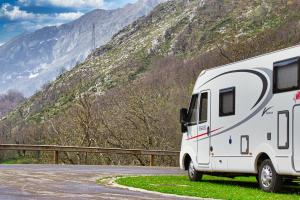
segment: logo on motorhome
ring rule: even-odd
[[[300,91],[299,91],[295,94],[294,99],[295,103],[298,101],[296,100],[300,100]]]
[[[269,110],[274,107],[272,106],[270,107],[265,107],[263,111],[262,116],[263,116],[267,114],[273,114],[273,112]]]

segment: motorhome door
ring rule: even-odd
[[[298,105],[294,107],[293,112],[293,155],[294,167],[296,171],[300,171],[300,122],[299,124],[300,118],[300,105]]]
[[[191,141],[190,142],[190,147],[195,155],[197,154],[197,139],[196,141],[197,135],[198,121],[199,111],[198,106],[199,108],[199,94],[194,94],[192,97],[188,113],[187,128],[187,140]]]
[[[210,134],[209,136],[210,128],[210,91],[202,91],[200,95],[199,111],[199,115],[198,119],[199,119],[198,125],[197,136],[197,160],[198,164],[209,164],[210,160],[209,154],[210,150],[209,151],[210,145]]]

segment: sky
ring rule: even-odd
[[[57,25],[63,24],[76,19],[88,12],[95,9],[114,9],[122,7],[128,3],[133,3],[138,0],[0,0],[0,46],[14,37],[21,34],[25,32],[31,32],[38,29],[46,26]]]

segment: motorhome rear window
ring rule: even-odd
[[[294,58],[274,63],[274,67],[273,88],[273,92],[276,93],[284,92],[294,90],[300,89],[300,85],[299,72],[300,74],[299,65],[299,57],[295,58]]]
[[[234,115],[235,113],[235,87],[231,87],[233,88],[228,88],[220,90],[219,97],[219,116],[227,116]]]

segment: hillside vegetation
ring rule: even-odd
[[[247,58],[264,53],[298,44],[300,40],[300,18],[298,1],[286,0],[273,1],[269,0],[244,1],[234,0],[212,0],[208,1],[200,0],[173,0],[158,6],[147,16],[139,19],[116,34],[110,42],[94,51],[84,63],[78,65],[72,70],[63,74],[53,82],[44,86],[42,90],[8,115],[6,120],[2,121],[0,127],[2,141],[7,142],[111,147],[179,150],[181,136],[178,119],[179,108],[187,106],[194,82],[201,70]],[[104,155],[87,156],[82,154],[65,154],[62,158],[62,162],[71,163],[139,164],[145,165],[149,161],[142,157],[108,157]],[[175,164],[175,161],[168,158],[161,158],[160,163],[167,164]]]
[[[24,95],[21,93],[17,91],[13,90],[9,90],[6,94],[0,94],[0,118],[4,116],[4,115],[12,110],[17,107],[17,105],[24,101],[25,101]]]

